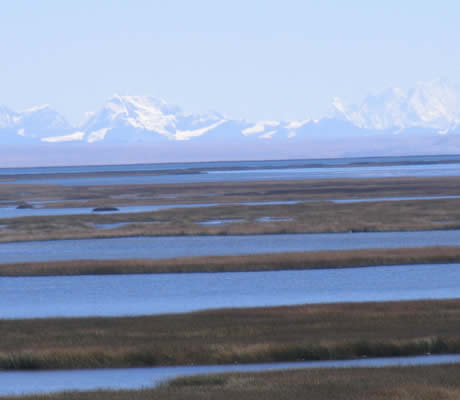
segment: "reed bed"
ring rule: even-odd
[[[211,182],[205,183],[122,185],[80,186],[76,187],[45,184],[20,184],[4,183],[0,185],[0,199],[15,202],[24,202],[38,200],[64,200],[66,201],[43,205],[47,207],[73,207],[110,205],[157,204],[175,204],[195,202],[212,202],[223,203],[231,201],[324,200],[346,198],[363,198],[403,196],[460,195],[460,177],[406,177],[408,178],[326,179],[282,180],[242,182]]]
[[[321,269],[332,268],[348,268],[396,265],[431,264],[453,263],[460,262],[460,246],[388,249],[376,249],[337,251],[292,252],[284,253],[232,256],[185,257],[168,259],[83,260],[19,263],[0,264],[0,276],[43,276],[76,275],[125,274],[178,273],[213,272],[235,272],[285,270]]]
[[[0,224],[7,228],[0,231],[0,242],[36,240],[51,240],[77,238],[127,237],[138,236],[195,235],[266,234],[299,233],[362,232],[460,229],[460,199],[439,199],[437,200],[413,200],[390,202],[376,202],[337,204],[326,202],[305,203],[282,205],[225,205],[206,207],[169,209],[153,212],[95,215],[38,216],[9,219],[0,219]],[[112,224],[115,223],[128,223],[128,225],[111,229],[96,229],[94,224]],[[210,220],[237,220],[238,222],[216,225],[200,225],[201,222]],[[267,216],[276,219],[268,222],[259,222]]]
[[[162,400],[252,400],[259,399],[274,400],[287,399],[338,400],[454,400],[460,399],[460,365],[442,365],[436,366],[398,367],[372,369],[370,368],[278,371],[258,373],[238,373],[179,378],[157,388],[126,391],[114,391],[72,392],[39,395],[0,397],[4,400],[143,400],[149,399]]]
[[[391,302],[381,303],[355,303],[216,310],[183,314],[137,317],[103,318],[70,318],[23,320],[1,320],[0,325],[0,369],[50,369],[124,367],[167,365],[215,364],[269,362],[334,359],[452,353],[460,353],[460,338],[458,328],[460,317],[460,300]]]

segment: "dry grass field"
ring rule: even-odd
[[[215,182],[203,183],[123,185],[79,186],[65,186],[45,184],[20,184],[4,183],[0,185],[0,200],[16,203],[41,200],[50,200],[58,202],[42,205],[46,207],[93,207],[105,205],[165,204],[204,203],[220,203],[254,201],[314,200],[348,199],[403,196],[421,196],[460,195],[460,177],[410,177],[406,178],[330,179],[315,179],[239,182]]]
[[[0,224],[3,228],[0,232],[0,242],[81,238],[123,237],[134,236],[195,235],[264,234],[328,232],[355,232],[452,229],[460,229],[460,199],[440,199],[436,200],[422,200],[336,204],[328,202],[320,202],[283,205],[226,205],[207,207],[170,209],[153,212],[95,215],[97,214],[53,216],[39,216],[8,219],[0,219]],[[202,225],[200,222],[213,220],[236,220],[236,222],[219,225]],[[127,223],[127,225],[110,229],[97,229],[94,224],[112,224],[115,223]],[[260,218],[270,217],[276,219],[268,222],[260,222]]]
[[[0,276],[45,276],[68,275],[123,274],[176,273],[211,272],[231,272],[314,269],[367,267],[372,266],[424,264],[435,264],[460,262],[460,247],[449,247],[406,248],[396,249],[376,249],[336,251],[299,252],[234,256],[187,257],[166,259],[85,260],[46,262],[14,263],[0,265]]]
[[[415,355],[430,353],[460,353],[459,321],[460,317],[460,300],[443,300],[439,301],[421,301],[290,306],[284,307],[216,310],[192,313],[155,316],[108,318],[79,318],[4,320],[0,321],[0,369],[42,369],[120,367],[169,365],[247,363]]]
[[[154,212],[74,215],[46,217],[35,216],[0,220],[0,242],[76,238],[171,235],[205,235],[369,231],[451,229],[460,228],[460,199],[416,200],[346,204],[334,204],[326,200],[390,197],[460,195],[460,177],[438,177],[432,178],[327,179],[315,180],[198,183],[180,184],[123,185],[81,186],[76,187],[40,184],[0,184],[0,199],[4,204],[15,205],[36,201],[46,201],[39,206],[44,208],[101,207],[114,207],[126,205],[187,204],[211,203],[217,206],[209,207],[168,209]],[[281,205],[234,205],[241,202],[293,201],[311,201],[306,203]],[[214,220],[229,220],[221,225],[203,225],[199,223]],[[103,224],[121,224],[122,226],[104,228]]]

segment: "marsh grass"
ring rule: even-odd
[[[127,274],[168,273],[217,272],[232,272],[315,269],[363,267],[393,265],[428,264],[435,264],[460,262],[460,246],[390,249],[375,249],[340,251],[297,252],[253,255],[227,256],[187,257],[158,260],[150,259],[104,260],[80,260],[48,262],[14,263],[0,265],[0,276],[31,276],[64,275]]]
[[[40,240],[53,239],[150,235],[187,235],[324,232],[452,229],[460,227],[459,199],[399,201],[395,203],[335,204],[325,202],[288,205],[230,206],[224,203],[252,201],[315,200],[368,198],[381,197],[404,196],[459,195],[460,177],[437,177],[433,178],[330,179],[322,180],[193,183],[185,184],[121,185],[68,187],[56,185],[0,184],[0,199],[16,203],[39,200],[53,200],[58,202],[44,203],[43,207],[90,207],[147,204],[216,203],[221,205],[194,209],[174,209],[145,213],[40,217],[31,217],[0,220],[0,224],[7,227],[0,232],[0,241]],[[222,219],[242,219],[244,221],[224,226],[201,226],[197,224],[203,220]],[[95,230],[94,224],[128,223],[120,228]],[[292,221],[256,222],[263,217],[292,218]]]
[[[31,320],[1,320],[0,325],[0,369],[42,369],[120,367],[167,365],[246,363],[398,356],[426,354],[460,353],[460,338],[458,327],[460,316],[460,300],[394,302],[386,303],[360,303],[218,310],[192,313],[142,317],[41,319]]]
[[[0,233],[0,242],[36,240],[48,240],[78,238],[93,238],[143,236],[261,234],[335,232],[365,232],[456,229],[460,229],[460,199],[438,199],[436,200],[410,200],[390,202],[343,203],[319,202],[282,205],[220,205],[208,207],[186,208],[177,208],[151,212],[96,215],[92,214],[81,215],[35,216],[10,219],[0,219],[0,223],[8,228]],[[220,225],[204,225],[199,222],[216,219],[225,220],[235,220],[239,222]],[[111,229],[95,229],[96,224],[116,224],[123,223],[127,225]],[[274,219],[269,222],[257,222],[268,216]]]
[[[215,202],[275,200],[323,200],[345,198],[363,198],[401,196],[459,195],[460,177],[408,177],[406,178],[330,179],[315,179],[239,182],[223,182],[167,184],[123,185],[81,186],[77,187],[42,184],[13,184],[3,183],[0,187],[0,199],[19,202],[39,200],[65,200],[65,202],[43,205],[47,207],[73,207],[105,205],[108,201],[110,205],[151,204],[173,204],[209,201]]]
[[[1,397],[5,400],[143,400],[149,399],[162,400],[256,400],[260,399],[271,400],[292,399],[335,400],[458,400],[460,396],[460,365],[451,365],[404,367],[338,369],[323,369],[276,371],[257,373],[236,373],[178,378],[157,388],[126,391],[114,391],[72,392],[43,395]]]

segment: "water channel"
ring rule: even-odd
[[[14,395],[68,391],[88,391],[100,389],[125,390],[130,390],[153,387],[168,380],[183,376],[191,376],[203,374],[208,374],[240,372],[257,372],[279,370],[317,368],[357,368],[431,365],[460,363],[460,355],[451,355],[437,355],[410,357],[374,358],[350,360],[330,361],[295,362],[256,364],[162,367],[144,368],[72,370],[50,371],[22,371],[0,372],[0,395]]]
[[[204,203],[182,204],[141,205],[123,206],[116,206],[114,210],[94,212],[92,207],[83,207],[47,208],[41,207],[23,208],[19,208],[15,205],[0,205],[0,219],[7,218],[14,218],[34,216],[55,216],[66,215],[99,214],[130,213],[152,212],[175,208],[193,208],[219,206],[238,205],[254,206],[265,205],[289,205],[322,201],[327,201],[338,204],[343,203],[377,202],[380,201],[405,201],[428,200],[459,199],[460,196],[454,195],[449,195],[445,196],[434,196],[390,197],[367,198],[347,199],[306,200],[267,201],[232,203]],[[31,205],[36,205],[32,201]]]
[[[435,230],[431,231],[383,232],[333,233],[297,234],[194,236],[134,237],[41,241],[0,243],[0,263],[67,260],[82,259],[112,259],[145,258],[157,259],[190,256],[235,255],[324,250],[343,250],[381,248],[405,248],[435,246],[454,246],[460,244],[460,230]]]
[[[0,310],[0,319],[11,319],[55,317],[118,316],[151,315],[169,313],[178,313],[217,308],[247,307],[326,303],[460,298],[460,264],[390,266],[340,269],[219,273],[71,276],[29,277],[0,277],[0,292],[2,296],[2,306]]]

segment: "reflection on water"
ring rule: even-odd
[[[154,387],[164,382],[178,377],[205,374],[241,372],[256,372],[293,369],[320,368],[358,368],[447,364],[460,362],[460,355],[431,355],[429,356],[382,358],[373,358],[353,360],[301,362],[292,362],[257,364],[198,366],[160,367],[146,368],[97,369],[81,370],[46,371],[26,371],[0,372],[0,395],[12,395],[68,391],[87,391],[99,389],[126,390]]]
[[[100,316],[145,315],[186,312],[214,308],[244,307],[326,303],[460,298],[460,264],[440,264],[319,270],[217,273],[120,275],[0,278],[0,292],[2,296],[2,306],[0,310],[0,318],[25,318],[63,316]]]

